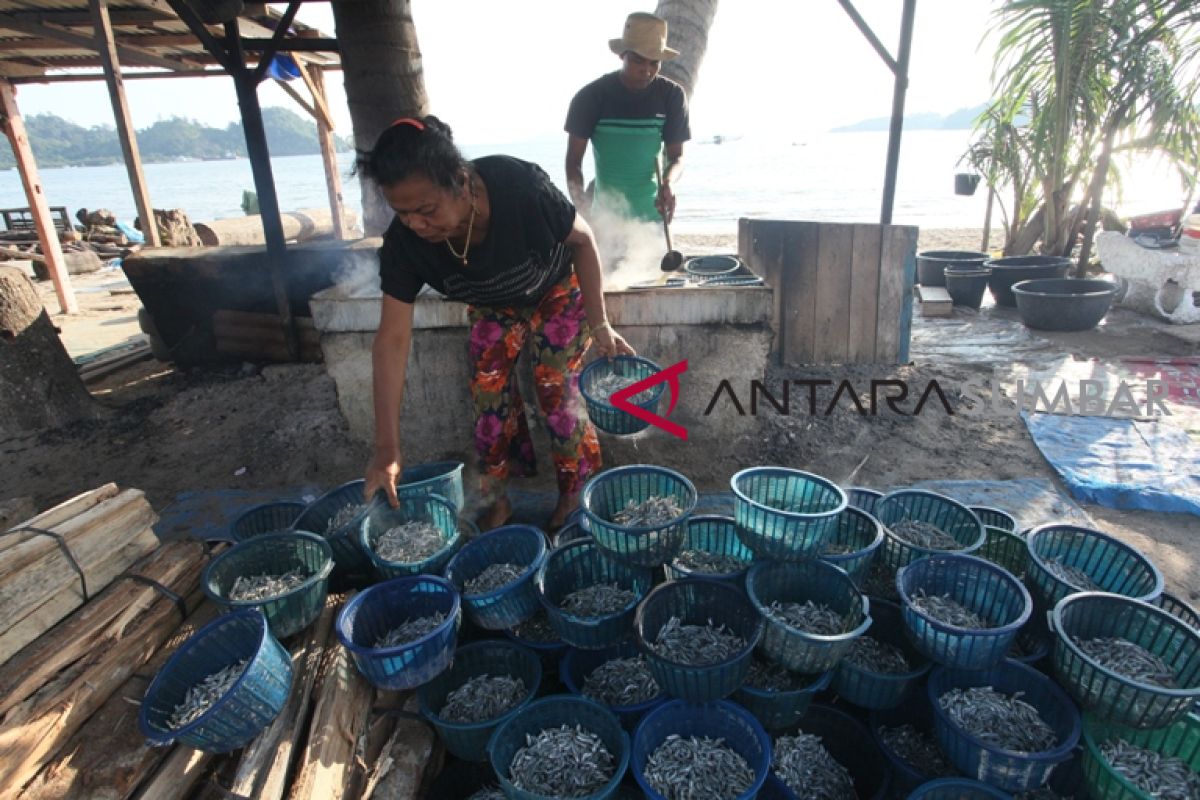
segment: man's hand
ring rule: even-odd
[[[669,183],[664,182],[660,186],[655,202],[656,209],[668,224],[673,221],[673,217],[676,206],[676,197]]]
[[[398,449],[387,447],[377,447],[365,473],[364,500],[369,502],[378,490],[383,489],[389,504],[393,508],[398,508],[399,504],[396,487],[402,473],[402,460]]]

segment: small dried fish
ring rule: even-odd
[[[956,771],[948,762],[932,737],[920,731],[910,724],[904,724],[893,728],[883,727],[879,729],[880,738],[896,756],[923,775],[931,778],[955,775]]]
[[[530,619],[512,628],[512,634],[518,638],[527,642],[538,644],[546,644],[560,642],[559,635],[550,622],[548,615],[544,610],[540,610]]]
[[[424,617],[410,619],[377,639],[375,645],[376,649],[394,647],[419,638],[431,632],[444,622],[446,618],[444,613],[436,612],[434,614]]]
[[[674,565],[678,568],[686,569],[696,573],[724,575],[740,571],[749,566],[749,562],[729,555],[718,554],[700,550],[683,550],[674,558]]]
[[[651,700],[661,695],[661,690],[653,676],[644,658],[638,657],[611,659],[597,667],[586,677],[582,690],[582,694],[609,706],[632,706]]]
[[[936,525],[922,520],[904,520],[892,525],[888,528],[895,536],[919,548],[933,550],[943,550],[950,551],[963,549],[963,545]]]
[[[189,688],[183,701],[175,707],[167,723],[169,729],[176,730],[194,721],[207,711],[232,688],[248,666],[249,660],[242,660],[206,676],[203,680]]]
[[[610,395],[637,382],[642,378],[621,375],[616,373],[607,373],[596,379],[589,391],[594,399],[611,406]],[[643,403],[652,399],[654,395],[654,389],[648,389],[628,399],[630,403],[637,404]]]
[[[713,626],[711,621],[706,625],[683,625],[678,617],[671,617],[660,629],[656,640],[651,646],[656,653],[668,661],[689,666],[704,666],[721,662],[739,653],[745,646],[745,640],[721,626]]]
[[[333,514],[327,523],[325,532],[325,536],[331,536],[336,533],[349,524],[362,512],[366,509],[366,504],[352,504],[343,507]]]
[[[497,718],[518,706],[528,693],[523,680],[507,675],[492,676],[485,674],[473,677],[456,689],[448,693],[444,704],[438,713],[441,718],[449,722],[462,724],[477,723]]]
[[[473,794],[469,796],[467,800],[507,800],[507,797],[502,790],[494,786],[487,786],[477,791]]]
[[[1118,737],[1104,742],[1099,747],[1100,754],[1110,767],[1155,800],[1195,800],[1200,797],[1200,776],[1178,757],[1166,757],[1156,752],[1135,746]]]
[[[672,734],[667,737],[649,757],[643,771],[647,783],[657,792],[668,800],[727,800],[738,797],[753,785],[756,774],[743,757],[719,739]]]
[[[956,688],[943,693],[938,699],[939,705],[955,725],[983,741],[1010,751],[1029,753],[1045,752],[1057,745],[1057,737],[1052,729],[1042,718],[1035,707],[1021,699],[1021,692],[1011,695],[1000,692],[989,686],[963,689]]]
[[[648,527],[659,526],[678,518],[683,513],[674,495],[661,496],[651,495],[641,502],[629,500],[625,507],[614,514],[611,521],[624,527]]]
[[[821,553],[823,556],[838,555],[846,555],[857,551],[854,545],[834,543],[830,542],[824,545]]]
[[[638,596],[631,590],[622,588],[616,584],[604,583],[597,583],[567,594],[559,604],[562,611],[578,617],[591,618],[606,616],[623,611],[636,602]]]
[[[493,563],[475,577],[464,582],[464,593],[468,595],[477,595],[486,593],[496,590],[516,581],[525,571],[524,567],[510,563]]]
[[[834,759],[822,743],[821,737],[812,734],[800,733],[794,736],[781,736],[775,742],[773,757],[773,767],[776,774],[800,800],[856,800],[856,794],[851,776],[845,767]]]
[[[978,630],[987,629],[993,627],[988,620],[954,600],[948,595],[928,595],[919,590],[910,600],[912,606],[923,613],[945,624],[961,628]]]
[[[1179,688],[1174,671],[1162,659],[1134,643],[1120,638],[1094,638],[1087,640],[1075,639],[1076,643],[1084,653],[1103,666],[1138,682],[1165,688],[1175,689]]]
[[[895,583],[896,572],[883,564],[881,560],[877,560],[869,568],[862,586],[864,592],[869,595],[883,598],[896,602],[900,600]]]
[[[291,591],[304,583],[309,578],[308,574],[298,568],[282,574],[262,574],[250,576],[239,576],[228,594],[229,599],[238,601],[257,600],[263,600],[276,597]]]
[[[1076,567],[1066,564],[1060,558],[1047,558],[1045,562],[1047,570],[1058,579],[1071,585],[1080,591],[1098,591],[1103,588],[1095,583],[1087,573]]]
[[[614,759],[599,737],[579,726],[562,726],[541,731],[537,736],[526,735],[526,746],[516,751],[509,767],[509,779],[517,789],[549,798],[579,798],[595,793],[611,779],[615,771]]]
[[[863,670],[877,674],[896,674],[910,671],[911,666],[903,651],[894,645],[879,640],[868,635],[863,635],[854,640],[845,656],[846,660]]]
[[[445,547],[446,541],[438,527],[428,521],[412,520],[386,530],[375,543],[375,552],[382,560],[394,563],[412,564],[424,561],[437,553]]]
[[[783,692],[796,691],[811,682],[800,674],[789,670],[779,665],[754,656],[751,660],[748,674],[745,682],[747,686],[761,691],[772,692]]]
[[[808,600],[803,603],[772,601],[766,608],[766,612],[769,617],[790,627],[810,633],[821,635],[833,635],[845,632],[845,624],[842,617],[828,606]]]

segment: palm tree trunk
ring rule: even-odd
[[[655,14],[668,21],[668,45],[680,51],[680,55],[662,65],[662,74],[681,85],[690,100],[698,81],[699,69],[706,51],[708,33],[716,13],[718,0],[659,0]]]
[[[369,151],[381,132],[398,117],[427,115],[429,104],[424,85],[422,60],[409,0],[356,0],[356,2],[331,2],[338,40],[355,44],[342,50],[341,57],[345,89],[352,122],[355,148]],[[363,180],[361,187],[365,234],[369,236],[382,234],[392,219],[392,214],[373,185]]]
[[[1103,190],[1106,184],[1115,138],[1118,126],[1113,124],[1106,132],[1101,151],[1088,192],[1088,210],[1086,222],[1084,226],[1079,260],[1074,271],[1075,277],[1084,277],[1091,254],[1091,244],[1101,215]]]

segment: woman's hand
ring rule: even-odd
[[[364,491],[364,500],[368,502],[372,499],[377,491],[381,489],[385,492],[389,505],[396,509],[399,505],[396,488],[402,472],[402,462],[401,455],[398,449],[389,447],[383,448],[377,447],[373,456],[366,469]]]
[[[593,346],[597,355],[601,357],[612,358],[619,355],[635,356],[637,352],[606,322],[592,330]]]

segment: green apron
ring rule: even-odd
[[[602,119],[597,124],[591,138],[595,165],[595,204],[625,216],[650,221],[656,221],[661,218],[655,206],[658,189],[655,173],[655,164],[662,147],[662,132],[664,121],[660,119]]]

